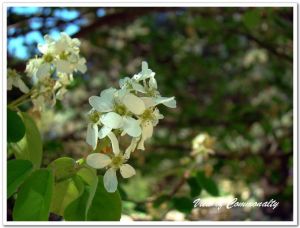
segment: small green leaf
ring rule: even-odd
[[[198,182],[196,177],[190,177],[187,181],[188,184],[190,188],[190,193],[191,197],[195,197],[200,195],[202,190],[202,188]]]
[[[9,109],[7,109],[7,140],[9,143],[12,142],[17,142],[23,138],[25,134],[25,126],[20,116],[15,112]]]
[[[66,180],[58,182],[55,183],[53,195],[51,205],[51,212],[62,216],[64,215],[64,211],[67,206],[81,195],[84,189],[84,185],[82,181],[79,177],[75,176],[74,177],[66,179]]]
[[[89,211],[88,209],[87,220],[90,221],[119,221],[121,217],[122,205],[120,195],[118,191],[114,192],[115,193],[110,193],[105,190],[103,182],[103,177],[99,175],[98,179],[98,183],[95,195],[93,199]]]
[[[214,196],[218,196],[219,194],[219,190],[217,185],[214,181],[214,180],[205,176],[204,172],[201,172],[201,171],[197,173],[197,178],[198,184],[210,194]]]
[[[177,197],[172,199],[172,202],[175,208],[179,211],[185,213],[191,213],[189,212],[193,209],[194,203],[193,205],[193,200],[189,198],[185,197]]]
[[[16,143],[16,146],[15,155],[17,159],[22,159],[31,161],[33,164],[35,169],[40,167],[42,158],[42,141],[40,133],[33,119],[26,113],[21,113],[21,116],[24,123],[25,124],[26,132],[24,136],[20,141]]]
[[[14,194],[12,193],[15,193],[19,187],[29,175],[31,173],[33,166],[31,162],[26,160],[11,160],[7,162],[7,198],[8,198]]]
[[[74,159],[66,157],[62,157],[55,160],[49,164],[48,168],[52,169],[54,174],[55,180],[57,182],[62,181],[66,179],[70,178],[76,174],[76,162]]]
[[[21,186],[19,191],[17,197],[13,211],[13,221],[47,221],[49,216],[50,206],[52,195],[53,190],[54,178],[51,170],[45,169],[39,169],[32,173],[31,175]]]

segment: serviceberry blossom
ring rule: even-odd
[[[106,154],[97,153],[93,153],[87,157],[87,164],[95,168],[101,168],[110,167],[106,172],[104,176],[104,184],[107,191],[114,192],[117,188],[116,169],[120,169],[121,175],[125,178],[131,177],[135,173],[133,168],[126,163],[130,156],[136,149],[145,150],[144,144],[146,140],[152,137],[154,128],[164,116],[159,112],[158,105],[162,104],[170,108],[176,108],[176,102],[174,97],[165,97],[161,96],[158,87],[154,72],[148,68],[148,63],[142,62],[142,71],[130,78],[126,77],[119,81],[120,89],[110,88],[102,91],[99,96],[90,96],[89,101],[92,108],[88,115],[88,125],[86,141],[95,151],[98,143],[101,143],[101,140],[107,137],[110,139],[113,149],[114,155],[110,157]],[[131,137],[131,143],[126,149],[124,153],[120,152],[118,140],[121,140],[124,135]]]
[[[135,170],[131,165],[127,164],[127,162],[128,158],[121,153],[119,147],[119,143],[114,133],[110,132],[107,136],[109,137],[112,143],[113,153],[112,155],[108,155],[100,153],[96,153],[90,154],[87,158],[87,164],[95,169],[108,168],[104,175],[103,182],[104,180],[104,185],[107,191],[110,192],[115,192],[117,189],[118,182],[116,174],[116,171],[120,169],[121,176],[124,178],[129,178],[134,175],[136,174]]]
[[[80,41],[77,39],[73,39],[65,33],[61,33],[59,39],[56,40],[48,35],[44,35],[45,43],[43,44],[38,44],[38,49],[42,56],[37,56],[29,61],[26,67],[27,76],[30,77],[35,88],[35,92],[31,97],[36,109],[42,110],[45,104],[55,105],[56,99],[62,99],[67,90],[67,86],[73,81],[73,74],[77,72],[85,73],[87,69],[86,64],[86,60],[80,56]]]

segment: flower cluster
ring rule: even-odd
[[[87,164],[96,169],[109,167],[104,176],[104,184],[107,191],[112,192],[116,191],[117,185],[116,170],[120,169],[121,174],[124,178],[128,178],[135,174],[135,169],[126,163],[130,157],[130,154],[136,149],[145,150],[144,141],[152,137],[153,129],[164,116],[159,111],[157,106],[161,104],[171,108],[176,108],[176,102],[174,97],[164,97],[160,95],[155,77],[155,73],[149,69],[147,62],[142,62],[142,71],[131,78],[127,77],[119,81],[120,89],[110,88],[101,92],[100,96],[93,96],[89,98],[89,102],[92,107],[88,115],[89,120],[86,141],[95,151],[99,139],[109,138],[112,145],[113,154],[110,158],[108,155],[97,153],[90,154],[87,158]],[[130,144],[124,152],[120,152],[118,137],[129,135],[132,139]]]
[[[61,33],[58,40],[53,39],[48,34],[44,38],[46,43],[38,45],[38,49],[42,55],[29,60],[25,70],[28,76],[31,78],[35,88],[35,93],[33,93],[31,97],[36,108],[41,110],[45,104],[55,105],[56,99],[62,99],[67,90],[66,87],[73,81],[73,73],[78,72],[85,73],[87,68],[85,58],[79,56],[80,48],[80,41],[77,39],[72,39],[65,33]]]

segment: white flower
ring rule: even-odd
[[[132,91],[140,92],[142,93],[146,93],[145,88],[140,84],[139,83],[139,82],[134,79],[131,79],[127,77],[123,78],[125,79],[120,79],[119,81],[119,85],[121,89],[125,89],[131,92]]]
[[[26,70],[28,73],[28,75],[38,80],[43,80],[44,77],[50,76],[53,72],[60,73],[73,74],[71,73],[79,71],[82,73],[86,73],[86,59],[79,57],[79,51],[80,41],[77,39],[73,39],[69,37],[66,33],[61,33],[60,39],[55,40],[48,35],[44,36],[45,42],[44,44],[38,44],[38,50],[43,54],[41,58],[35,58],[34,60],[30,60],[27,66]]]
[[[115,135],[111,132],[108,135],[112,143],[113,153],[114,153],[111,157],[107,155],[99,153],[95,153],[91,154],[87,157],[87,164],[95,169],[108,168],[104,175],[103,182],[104,180],[104,185],[105,189],[109,192],[115,192],[117,189],[118,181],[116,176],[116,172],[119,168],[120,170],[121,176],[124,178],[128,178],[132,177],[136,173],[134,168],[128,164],[126,164],[127,160],[127,158],[123,155],[122,154],[119,149],[119,144],[117,139]]]
[[[8,68],[7,75],[7,89],[10,90],[12,89],[12,86],[19,88],[23,93],[28,93],[29,91],[28,87],[26,85],[21,78],[21,74],[20,76],[15,70],[9,69]]]
[[[141,99],[125,90],[118,90],[111,88],[106,90],[105,90],[98,96],[93,96],[89,98],[89,102],[91,106],[101,114],[100,121],[103,125],[103,126],[99,132],[99,138],[103,138],[107,136],[109,132],[113,129],[120,129],[123,131],[122,135],[127,134],[133,137],[138,137],[141,133],[141,129],[137,120],[130,116],[131,113],[138,115],[143,113],[145,109],[144,103]]]
[[[152,70],[148,68],[148,63],[144,61],[142,63],[142,71],[139,73],[133,76],[133,80],[134,79],[137,81],[141,81],[152,77],[153,79],[155,75],[155,74]]]
[[[37,83],[38,81],[37,75],[37,71],[39,70],[41,63],[42,65],[43,60],[40,58],[32,58],[34,59],[30,59],[27,64],[26,67],[25,71],[30,78],[32,78],[33,82],[33,83]],[[43,72],[43,75],[47,75],[47,72]],[[40,72],[39,74],[41,74]]]
[[[153,131],[154,126],[155,126],[158,124],[159,120],[164,118],[165,117],[161,114],[160,114],[158,109],[156,108],[149,108],[145,110],[145,112],[141,115],[139,116],[139,120],[141,124],[142,130],[142,134],[137,148],[143,150],[145,149],[144,144],[145,140],[146,140],[152,137]]]

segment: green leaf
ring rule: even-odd
[[[13,221],[47,221],[49,216],[50,206],[53,190],[54,177],[51,170],[45,169],[39,169],[32,173],[30,177],[24,182],[19,191],[17,197],[13,211]]]
[[[185,213],[191,213],[189,212],[193,209],[194,203],[193,205],[193,200],[189,198],[185,197],[177,197],[172,199],[172,202],[175,208],[179,211]]]
[[[188,179],[187,182],[190,188],[190,193],[191,197],[195,197],[200,195],[202,190],[202,188],[198,182],[196,177],[192,177]]]
[[[33,119],[26,113],[21,113],[21,116],[24,123],[25,124],[26,132],[24,136],[21,140],[21,141],[17,142],[16,145],[15,155],[17,159],[22,159],[31,161],[33,164],[35,169],[40,167],[42,158],[42,141],[40,133]]]
[[[85,184],[84,189],[81,195],[67,206],[65,210],[64,215],[65,220],[70,221],[85,221],[87,218],[87,214],[95,194],[97,187],[98,179],[95,170],[87,167],[83,167],[85,168],[81,168],[78,172],[76,176],[83,180]]]
[[[204,172],[201,171],[197,173],[197,178],[198,184],[210,194],[213,196],[218,196],[219,194],[219,190],[217,185],[214,181],[214,180],[205,176]]]
[[[22,120],[19,115],[15,112],[9,109],[7,109],[7,140],[9,143],[12,142],[17,142],[23,138],[25,134],[25,126]]]
[[[86,219],[86,215],[90,193],[90,187],[86,185],[81,195],[67,206],[64,212],[64,219],[67,221],[85,221]]]
[[[52,169],[54,174],[55,180],[57,182],[62,181],[66,179],[70,178],[76,174],[76,167],[77,165],[75,160],[71,158],[66,157],[62,157],[55,160],[49,164],[48,168]]]
[[[82,181],[79,177],[75,176],[74,177],[58,182],[55,183],[53,195],[51,205],[51,212],[63,216],[64,214],[65,209],[67,206],[81,195],[84,189],[84,185]]]
[[[103,182],[103,177],[99,175],[98,179],[98,183],[95,195],[92,201],[90,209],[88,210],[87,219],[89,221],[119,221],[121,217],[122,205],[120,195],[118,191],[114,192],[115,193],[110,193],[105,190]]]
[[[7,162],[7,198],[11,197],[17,190],[19,187],[29,175],[31,173],[33,166],[31,162],[26,160],[11,160]]]

